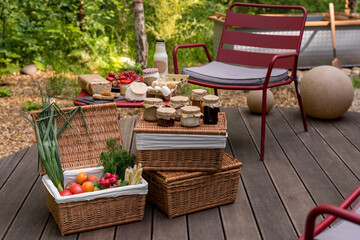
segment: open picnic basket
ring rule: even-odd
[[[89,193],[94,195],[87,200],[66,202],[59,202],[56,194],[48,189],[44,179],[45,175],[43,179],[46,194],[47,206],[59,228],[62,235],[101,228],[130,222],[139,221],[143,219],[145,207],[146,193],[139,194],[138,192],[132,190],[131,186],[126,186],[128,192],[118,195],[122,188],[115,188],[120,190],[108,189]],[[83,120],[81,114],[77,113],[71,121],[71,125],[78,131],[81,138],[73,134],[69,126],[67,127],[58,139],[59,149],[63,171],[67,170],[80,169],[86,172],[86,168],[96,167],[100,159],[100,153],[106,149],[106,141],[110,138],[116,138],[122,144],[120,129],[116,104],[105,104],[91,105],[82,107],[83,112],[92,142],[88,138]],[[37,119],[39,111],[32,113],[33,120]],[[64,120],[58,117],[58,126],[62,126]],[[40,170],[41,176],[45,174],[44,168],[40,165]],[[67,112],[74,108],[63,108],[63,112]],[[147,182],[143,180],[142,185],[147,189]],[[76,196],[84,195],[88,193],[83,193]]]
[[[174,127],[166,127],[158,126],[156,122],[149,122],[144,120],[143,115],[141,115],[134,128],[136,135],[137,159],[138,163],[142,163],[144,170],[186,171],[202,171],[215,172],[221,170],[221,163],[223,159],[227,136],[227,123],[225,114],[220,112],[218,118],[220,119],[216,125],[211,125],[203,124],[202,118],[200,121],[200,127],[188,128],[181,126],[180,121],[175,121]]]
[[[200,172],[182,172],[148,171],[144,171],[144,178],[149,182],[149,190],[147,199],[165,213],[170,218],[230,203],[234,202],[236,198],[242,163],[225,153],[221,165],[221,171],[216,173]]]

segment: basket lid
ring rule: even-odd
[[[165,128],[160,126],[158,126],[156,122],[151,122],[145,121],[142,114],[136,124],[134,128],[134,132],[139,133],[147,133],[170,134],[189,134],[212,135],[226,135],[227,131],[227,123],[226,116],[224,112],[218,112],[218,123],[213,125],[209,124],[204,124],[202,119],[200,119],[200,126],[191,128],[181,126],[181,121],[175,121],[174,126]]]
[[[146,94],[146,93],[148,89],[146,84],[142,82],[132,82],[129,87],[130,89],[133,93],[141,95]]]
[[[202,172],[190,172],[170,171],[154,171],[155,174],[160,178],[167,183],[169,183],[177,181],[184,180],[200,176],[211,174],[213,174],[214,173]],[[242,164],[243,163],[239,161],[233,157],[226,153],[224,153],[224,156],[222,161],[222,165],[221,172],[224,171],[230,170],[232,169],[241,168]]]
[[[100,104],[84,106],[82,108],[84,116],[92,142],[89,140],[80,110],[77,111],[70,123],[78,132],[80,136],[75,135],[69,126],[67,126],[58,139],[59,152],[63,170],[67,170],[93,167],[97,166],[100,160],[100,156],[102,152],[107,150],[106,141],[112,138],[117,139],[120,144],[123,145],[118,118],[117,108],[115,103],[108,103],[106,104]],[[59,130],[63,126],[64,122],[63,118],[57,117],[57,126]],[[70,111],[76,108],[73,107],[63,108],[61,109],[70,117]],[[40,111],[35,111],[31,113],[33,119],[37,119]],[[40,162],[40,171],[41,175],[47,174]]]

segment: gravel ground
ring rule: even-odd
[[[22,115],[30,115],[23,112],[23,102],[28,101],[37,102],[41,102],[41,98],[39,92],[35,79],[39,81],[43,89],[47,89],[47,79],[55,75],[53,72],[40,72],[32,76],[15,73],[11,75],[3,76],[0,80],[0,88],[8,87],[11,88],[12,96],[0,98],[0,160],[5,157],[26,147],[31,146],[35,141],[34,131],[31,125]],[[276,107],[297,108],[298,106],[294,88],[292,85],[285,86],[272,89],[275,99]],[[231,107],[246,107],[246,93],[242,91],[220,90],[219,95],[222,101],[222,105],[226,108]],[[141,111],[141,109],[124,109],[119,109],[120,116],[123,118],[137,116]],[[353,103],[349,110],[360,112],[360,90],[356,89]],[[69,106],[73,106],[72,100],[60,100],[56,102],[62,107]],[[349,74],[352,72],[347,70]]]

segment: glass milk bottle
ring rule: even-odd
[[[154,56],[154,68],[158,68],[160,76],[165,75],[163,74],[168,74],[168,55],[166,54],[165,41],[161,39],[157,40],[156,41],[156,50]]]

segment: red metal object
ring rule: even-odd
[[[298,85],[296,72],[299,53],[307,15],[306,8],[299,6],[275,5],[270,5],[243,3],[233,3],[228,9],[218,50],[216,61],[227,63],[269,68],[263,85],[255,86],[228,85],[203,83],[189,78],[188,82],[194,84],[214,88],[216,94],[218,89],[241,90],[263,90],[261,134],[261,140],[260,159],[264,160],[265,146],[266,98],[266,89],[283,85],[289,84],[294,81],[301,114],[305,131],[307,131],[307,124]],[[303,12],[301,14],[290,16],[285,15],[279,16],[267,15],[256,15],[232,12],[233,7],[246,7],[278,9],[294,9]],[[293,53],[277,54],[253,52],[242,51],[223,48],[223,44],[239,45],[263,48],[269,48],[293,50]],[[276,30],[292,30],[299,31],[299,35],[294,36],[284,35],[277,35],[257,34],[246,32],[240,32],[229,29],[234,27]],[[290,77],[284,81],[279,82],[272,84],[268,84],[273,67],[291,69],[292,72]],[[173,50],[173,57],[175,73],[179,73],[178,66],[177,53],[178,49],[184,48],[203,47],[210,63],[212,61],[207,48],[205,44],[195,44],[177,45]]]
[[[124,99],[125,100],[116,101],[116,104],[118,108],[143,108],[142,101],[140,102],[130,102]],[[81,91],[77,97],[78,98],[83,97],[90,96],[86,91],[82,90]],[[81,102],[79,102],[75,100],[74,103],[74,105],[79,106],[79,105],[81,106],[88,105],[88,104]],[[164,101],[164,103],[167,107],[169,101]]]
[[[322,232],[325,229],[337,219],[335,218],[341,218],[355,223],[360,224],[360,216],[352,212],[353,211],[346,210],[360,195],[360,187],[357,187],[339,206],[327,205],[321,205],[311,210],[307,217],[306,224],[305,234],[297,240],[313,240],[315,236]],[[322,221],[315,227],[315,221],[317,216],[322,214],[330,214]],[[357,205],[357,207],[360,203],[360,201]]]

